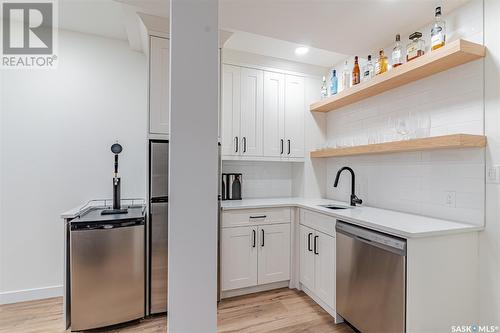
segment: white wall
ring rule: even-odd
[[[480,234],[480,323],[484,325],[500,325],[500,204],[500,184],[486,184],[486,230]],[[499,37],[500,27],[500,0],[485,0],[485,44],[488,49],[485,64],[485,131],[488,138],[488,146],[486,152],[487,166],[500,165],[500,41]]]
[[[218,88],[219,77],[218,0],[173,0],[171,4],[171,25],[170,118],[171,134],[169,163],[169,206],[168,311],[168,331],[177,333],[192,332],[217,332],[217,242],[218,146]],[[192,98],[195,90],[196,97]]]
[[[352,166],[356,173],[359,197],[365,200],[367,205],[398,210],[481,225],[484,221],[484,151],[477,149],[458,151],[420,152],[413,153],[329,159],[327,170],[327,197],[340,200],[348,200],[350,191],[348,175],[344,175],[339,188],[333,189],[334,178],[338,169],[344,165]],[[484,134],[483,61],[479,60],[395,89],[328,114],[327,135],[328,145],[333,146],[340,140],[366,140],[369,135],[391,131],[387,119],[405,115],[410,111],[416,113],[427,112],[431,117],[431,136],[458,133]],[[445,17],[448,25],[448,42],[459,37],[482,43],[482,0],[473,0],[468,4]],[[455,203],[447,204],[447,196],[450,191],[455,197]],[[420,31],[427,32],[430,27],[425,27]]]
[[[113,156],[109,147],[118,139],[125,149],[120,156],[120,171],[122,178],[122,197],[144,197],[145,189],[144,179],[146,154],[147,88],[147,63],[144,55],[130,50],[126,42],[83,34],[61,31],[59,37],[59,67],[55,70],[2,70],[1,111],[1,201],[0,218],[2,223],[0,238],[1,266],[0,295],[2,299],[38,293],[12,294],[21,290],[51,287],[49,295],[59,293],[63,280],[63,222],[58,215],[63,212],[91,199],[112,197]],[[38,295],[47,295],[43,289]]]

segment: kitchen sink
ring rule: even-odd
[[[333,205],[320,205],[320,207],[326,208],[334,210],[348,209],[350,208],[349,206]]]

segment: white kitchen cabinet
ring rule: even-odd
[[[282,160],[296,160],[304,158],[304,115],[306,111],[305,98],[305,77],[224,64],[223,68],[222,111],[222,156],[239,159]]]
[[[258,280],[257,271],[257,258],[258,254],[257,247],[257,227],[236,227],[234,228],[223,228],[221,232],[221,287],[223,291],[248,287],[256,285]]]
[[[305,146],[304,143],[304,123],[305,101],[305,81],[303,77],[291,75],[286,75],[285,80],[285,141],[286,139],[284,153],[286,157],[299,158],[303,158]]]
[[[152,134],[169,134],[169,60],[170,56],[169,43],[169,39],[151,36],[150,41],[149,78],[149,132]]]
[[[259,233],[258,270],[258,284],[266,284],[281,281],[285,281],[290,279],[290,224],[276,224],[274,225],[260,226],[258,231]]]
[[[314,290],[315,276],[315,257],[312,246],[313,244],[314,230],[306,226],[300,225],[299,229],[300,237],[299,251],[300,253],[299,258],[299,262],[300,282],[310,290]]]
[[[222,155],[240,155],[239,147],[241,102],[241,68],[236,66],[227,65],[223,65],[222,78],[222,120],[221,124],[222,150]]]
[[[226,156],[263,156],[263,71],[259,70],[228,65],[223,65],[222,114],[222,154]]]
[[[327,305],[327,310],[331,313],[335,308],[335,286],[336,276],[335,278],[336,249],[334,233],[327,234],[318,230],[328,224],[335,228],[335,219],[331,217],[301,209],[299,232],[300,236],[299,253],[299,279],[301,284],[314,294],[313,296],[321,301],[320,305]]]
[[[284,153],[285,127],[285,75],[283,74],[271,72],[264,72],[264,156],[277,157],[281,157]]]
[[[231,210],[222,212],[221,251],[221,279],[222,291],[229,291],[248,287],[252,287],[290,280],[291,262],[291,211],[289,207]]]
[[[241,73],[241,100],[240,143],[240,147],[241,155],[246,156],[263,156],[263,71],[254,69],[242,68]]]
[[[333,309],[335,308],[335,249],[335,238],[320,232],[315,232],[313,242],[315,247],[313,250],[315,257],[315,261],[314,276],[315,280],[314,287],[314,291],[320,299]]]

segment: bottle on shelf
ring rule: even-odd
[[[376,65],[376,73],[377,75],[382,74],[388,71],[388,66],[389,66],[388,62],[388,58],[385,56],[384,51],[382,48],[379,52],[379,58]]]
[[[362,82],[367,81],[373,77],[375,72],[373,62],[372,64],[372,59],[371,55],[368,55],[367,62],[363,69]]]
[[[395,42],[391,57],[392,59],[392,67],[397,67],[403,64],[403,53],[402,46],[400,40],[400,34],[397,34],[396,37],[396,42]]]
[[[442,10],[441,12],[441,7],[436,7],[435,12],[435,22],[431,30],[431,50],[433,51],[445,45],[446,33],[446,26],[445,21],[441,18]]]
[[[354,65],[352,72],[352,85],[356,85],[360,83],[360,69],[358,61],[358,56],[355,56]]]
[[[336,70],[335,69],[333,70],[332,71],[330,86],[330,95],[334,95],[337,94],[338,90],[338,79],[336,74]]]
[[[407,52],[406,57],[407,61],[410,61],[419,57],[425,54],[425,42],[421,39],[422,35],[422,33],[418,32],[414,32],[408,37],[411,41],[407,46]]]
[[[350,71],[348,67],[348,62],[346,59],[342,76],[342,89],[344,90],[350,87],[351,82]]]
[[[322,78],[321,94],[321,98],[324,99],[328,96],[327,85],[326,81],[326,77],[324,75]]]

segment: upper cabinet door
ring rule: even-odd
[[[241,130],[240,135],[240,149],[243,156],[263,156],[263,71],[246,68],[241,68],[241,117],[240,126]]]
[[[222,155],[240,155],[241,151],[239,148],[241,139],[240,134],[241,90],[241,68],[239,67],[228,65],[223,65],[222,78],[222,119],[221,123],[222,149]]]
[[[291,75],[286,75],[285,80],[286,87],[285,92],[285,153],[283,156],[289,157],[302,158],[304,157],[304,123],[305,101],[305,85],[304,78],[302,77]]]
[[[164,38],[154,37],[150,37],[150,61],[149,76],[150,80],[149,89],[149,117],[150,121],[149,128],[149,132],[155,134],[169,134],[169,62],[170,55],[169,46],[169,40]]]
[[[221,287],[222,291],[230,290],[248,287],[257,285],[257,227],[237,227],[235,228],[223,228],[221,231]]]
[[[285,122],[285,76],[282,74],[271,72],[264,72],[264,129],[263,133],[264,137],[264,156],[279,157],[283,155],[285,151],[284,124]]]
[[[273,224],[275,225],[260,226],[258,230],[259,236],[258,273],[258,284],[266,284],[276,282],[290,280],[290,224]]]
[[[316,232],[315,239],[316,245],[315,266],[315,292],[320,299],[333,309],[335,309],[335,263],[336,251],[335,238],[320,232]]]

